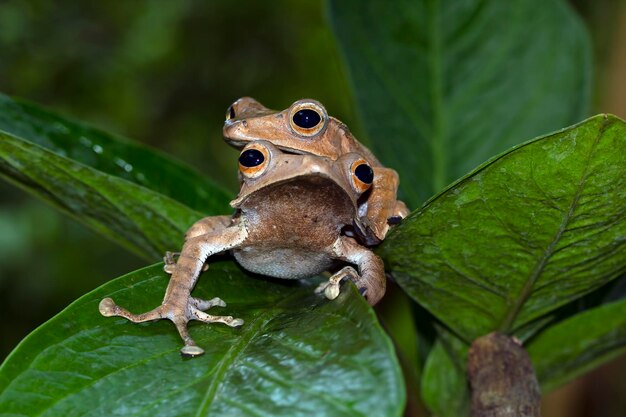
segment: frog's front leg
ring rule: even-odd
[[[158,307],[148,312],[141,314],[134,314],[119,306],[110,298],[106,298],[101,301],[99,308],[102,315],[107,316],[121,316],[135,323],[163,319],[169,319],[174,323],[185,345],[180,352],[185,356],[200,356],[204,351],[196,345],[188,332],[187,323],[191,320],[197,320],[209,323],[219,322],[233,327],[243,325],[243,320],[234,318],[230,316],[213,316],[202,311],[216,305],[225,306],[224,302],[218,298],[206,301],[191,297],[191,292],[195,284],[205,262],[209,256],[238,247],[248,237],[243,222],[220,230],[216,230],[206,234],[189,238],[184,245],[166,291],[162,304]]]
[[[330,277],[328,283],[322,284],[315,292],[319,292],[323,291],[327,298],[332,299],[336,298],[339,294],[339,285],[345,278],[349,278],[354,282],[361,293],[371,305],[375,305],[385,294],[386,286],[386,277],[384,271],[384,265],[380,257],[376,255],[369,249],[359,244],[352,238],[345,236],[340,236],[334,244],[332,248],[333,253],[336,258],[350,263],[357,266],[358,272],[353,268],[348,265]]]
[[[390,225],[398,222],[409,214],[409,210],[403,202],[396,199],[396,195],[399,184],[399,177],[395,170],[383,167],[373,167],[374,177],[371,193],[367,201],[367,211],[366,216],[374,236],[368,237],[369,243],[373,244],[378,243],[384,239],[389,229]]]

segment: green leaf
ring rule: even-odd
[[[233,262],[217,262],[202,277],[193,295],[207,299],[220,295],[229,305],[226,309],[212,308],[211,314],[231,314],[244,319],[246,324],[237,329],[215,324],[196,323],[190,327],[191,336],[207,351],[204,355],[190,360],[182,359],[179,350],[183,345],[173,325],[166,320],[138,325],[119,318],[104,318],[98,312],[98,302],[107,295],[134,311],[148,310],[160,304],[168,279],[159,265],[139,270],[111,282],[82,297],[24,339],[0,368],[0,413],[15,415],[52,415],[223,416],[401,416],[404,404],[404,388],[392,345],[378,323],[373,312],[353,285],[346,285],[339,298],[332,302],[314,294],[312,286],[302,286],[297,280],[285,285],[248,277]]]
[[[529,343],[527,348],[543,391],[546,392],[566,383],[578,376],[626,352],[626,298],[600,306],[576,315],[548,328]]]
[[[626,123],[612,116],[601,115],[556,133],[531,141],[487,162],[431,200],[420,210],[412,214],[388,236],[378,252],[385,258],[387,270],[392,272],[400,286],[451,329],[467,341],[495,330],[513,333],[532,321],[610,281],[625,271],[626,263]]]
[[[195,210],[210,214],[225,214],[231,210],[228,206],[229,196],[221,187],[201,176],[198,172],[166,155],[119,136],[113,135],[83,123],[59,116],[41,107],[0,94],[0,133],[5,133],[41,146],[60,156],[66,157],[103,173],[118,177],[169,197],[186,205]]]
[[[185,231],[197,220],[201,218],[202,214],[164,195],[118,177],[110,175],[56,154],[40,146],[4,133],[0,131],[0,173],[23,188],[44,199],[101,233],[122,244],[147,258],[160,259],[166,250],[175,250],[181,246]]]
[[[433,415],[441,417],[459,417],[468,415],[469,409],[469,388],[464,369],[457,366],[452,359],[450,353],[447,352],[442,343],[439,340],[434,346],[427,359],[422,379],[422,387],[421,394],[424,402]]]
[[[586,116],[590,92],[590,43],[585,29],[566,2],[534,0],[513,3],[497,0],[468,0],[449,2],[430,0],[401,0],[391,4],[387,1],[329,0],[330,21],[343,52],[363,124],[372,142],[373,149],[383,162],[399,171],[403,198],[415,208],[429,197],[488,158],[528,138],[572,124]]]

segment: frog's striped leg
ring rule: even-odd
[[[192,225],[185,235],[185,240],[198,236],[206,234],[216,230],[221,230],[232,224],[232,216],[228,215],[223,215],[221,216],[214,216],[203,218]],[[176,263],[176,258],[180,256],[180,252],[173,252],[167,251],[163,259],[164,265],[163,270],[169,274],[173,273]],[[208,264],[203,265],[203,271],[208,270]]]
[[[192,339],[187,329],[187,323],[191,320],[197,320],[209,323],[218,322],[234,327],[242,325],[243,320],[227,316],[212,316],[200,311],[215,306],[224,306],[224,302],[218,298],[206,301],[191,297],[191,292],[195,285],[204,264],[208,257],[240,246],[247,237],[247,232],[242,222],[231,226],[202,235],[189,238],[184,245],[166,291],[162,304],[158,307],[148,312],[140,314],[134,314],[119,306],[110,298],[106,298],[101,301],[99,308],[102,315],[107,316],[121,316],[135,323],[163,319],[169,319],[174,323],[185,345],[180,352],[185,356],[198,356],[205,352]]]

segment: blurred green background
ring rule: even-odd
[[[324,103],[330,113],[347,123],[356,136],[366,141],[356,119],[351,94],[334,39],[325,21],[323,2],[315,0],[235,1],[117,1],[101,2],[30,0],[0,0],[0,91],[36,102],[106,129],[154,146],[196,167],[200,171],[228,185],[236,193],[236,152],[225,145],[220,136],[226,107],[240,96],[253,96],[270,108],[283,109],[299,98],[312,97]],[[4,358],[25,335],[81,295],[108,280],[147,264],[138,258],[6,182],[0,180],[0,358]],[[596,55],[594,112],[611,112],[626,119],[626,2],[618,0],[578,1],[572,3],[591,29]],[[571,388],[586,392],[598,386],[597,377],[605,387],[598,395],[576,396],[579,413],[587,407],[598,415],[613,415],[592,405],[616,390],[626,387],[626,367],[623,360],[602,369]],[[572,405],[571,394],[565,395],[570,399],[546,415],[555,416]],[[609,403],[626,402],[617,394]],[[556,393],[552,401],[556,404],[564,394]]]
[[[0,92],[21,97],[161,149],[226,184],[236,193],[237,152],[223,143],[221,131],[226,109],[236,98],[246,95],[253,96],[271,108],[282,109],[302,97],[314,97],[325,103],[331,113],[348,122],[353,122],[350,94],[333,39],[324,21],[323,10],[319,1],[275,1],[270,6],[257,2],[230,2],[178,1],[102,2],[89,4],[81,1],[66,1],[61,8],[57,2],[41,0],[26,2],[16,0],[0,2]],[[0,184],[0,304],[2,319],[0,323],[0,356],[4,357],[24,335],[79,296],[108,280],[142,266],[146,263],[2,180]]]

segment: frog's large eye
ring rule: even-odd
[[[225,117],[227,121],[235,118],[236,116],[235,110],[234,108],[234,104],[230,106],[229,106],[226,112],[226,117]]]
[[[250,178],[254,178],[262,174],[262,173],[268,165],[270,157],[268,150],[260,144],[252,143],[244,148],[239,157],[239,168],[241,173]]]
[[[373,170],[370,166],[364,159],[359,159],[352,163],[351,168],[351,180],[353,186],[357,192],[362,193],[368,190],[371,186],[373,182],[374,176]]]
[[[291,129],[296,133],[303,136],[313,136],[322,131],[326,124],[327,116],[325,109],[316,102],[306,100],[294,103],[290,110],[289,116]]]

